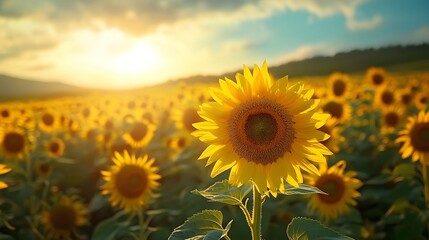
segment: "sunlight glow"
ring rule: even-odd
[[[120,74],[131,75],[148,73],[152,71],[160,62],[160,55],[156,48],[151,43],[144,41],[140,41],[134,46],[122,54],[117,57],[114,64],[114,68],[116,72]]]

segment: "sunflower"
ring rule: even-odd
[[[58,116],[55,112],[55,111],[48,109],[46,109],[40,113],[38,124],[39,124],[40,129],[44,131],[45,132],[51,132],[58,128],[60,125],[60,120]]]
[[[185,102],[184,102],[180,108],[176,108],[175,110],[172,114],[172,119],[173,118],[176,124],[177,129],[182,130],[186,132],[191,133],[197,129],[192,125],[195,123],[203,121],[203,120],[198,113],[198,108],[200,104],[198,101],[195,101],[189,100]]]
[[[165,139],[165,146],[172,150],[169,156],[171,158],[173,158],[184,149],[189,146],[191,142],[189,138],[186,135],[182,134],[176,134],[178,135],[171,136]]]
[[[321,107],[322,111],[330,114],[332,118],[336,119],[337,123],[345,123],[350,118],[352,109],[351,108],[350,104],[346,101],[341,101],[333,99],[326,99]]]
[[[47,233],[47,239],[68,239],[78,234],[77,232],[77,228],[84,225],[88,223],[88,212],[87,208],[79,199],[76,195],[68,197],[69,196],[60,196],[51,207],[42,214],[41,221]]]
[[[4,124],[8,124],[12,123],[15,118],[16,113],[15,112],[11,106],[7,105],[0,105],[0,123]]]
[[[429,112],[420,111],[417,116],[411,117],[408,118],[408,122],[406,126],[406,129],[399,132],[400,136],[396,139],[395,143],[404,143],[400,149],[400,153],[402,154],[402,158],[407,158],[412,156],[412,161],[416,161],[420,159],[423,162],[429,162]]]
[[[421,90],[415,95],[415,106],[420,110],[426,110],[428,107],[429,98],[428,100],[429,91]]]
[[[382,109],[393,106],[398,101],[396,100],[397,94],[395,94],[395,89],[390,86],[388,86],[387,84],[383,86],[378,88],[376,91],[375,97],[374,104]]]
[[[152,138],[154,134],[155,128],[155,126],[145,121],[131,121],[133,122],[131,125],[129,130],[123,134],[123,138],[124,140],[135,148],[140,147],[147,145]]]
[[[5,165],[4,164],[0,164],[0,175],[6,174],[7,173],[11,171],[12,169],[9,168]],[[1,181],[0,182],[0,189],[4,189],[8,187],[8,186],[5,182]]]
[[[330,90],[330,96],[341,99],[347,98],[348,95],[350,91],[351,84],[349,76],[345,74],[340,73],[336,72],[338,73],[334,73],[329,76]]]
[[[366,77],[368,83],[372,86],[377,88],[384,85],[386,82],[386,74],[384,69],[376,67],[372,67],[367,70]]]
[[[399,107],[392,107],[394,106],[387,108],[383,111],[382,110],[381,121],[381,131],[384,133],[390,133],[396,131],[401,124],[402,123],[403,115],[403,109]]]
[[[334,153],[336,153],[340,151],[340,149],[339,144],[344,141],[344,137],[340,134],[340,130],[338,126],[336,126],[337,122],[335,118],[331,118],[326,122],[327,123],[318,129],[318,130],[330,135],[330,138],[320,142],[324,145],[330,150]]]
[[[61,156],[64,152],[65,148],[65,144],[64,143],[61,139],[57,138],[55,138],[45,143],[45,150],[48,154],[51,157],[55,158]]]
[[[350,205],[356,205],[355,199],[361,195],[356,189],[362,186],[362,182],[356,178],[355,179],[356,173],[352,171],[344,172],[346,165],[346,161],[341,160],[327,170],[326,164],[321,164],[320,169],[321,176],[307,176],[309,182],[308,184],[315,186],[328,194],[314,194],[310,195],[309,206],[312,212],[316,212],[316,210],[324,221],[328,221],[336,218],[340,215],[349,211],[350,209]]]
[[[106,195],[110,194],[109,199],[113,206],[119,205],[119,207],[124,209],[128,213],[135,213],[139,211],[148,204],[151,199],[155,196],[153,192],[154,188],[159,186],[158,180],[160,179],[160,175],[157,174],[158,168],[153,166],[154,159],[148,159],[148,156],[138,157],[131,155],[125,150],[123,155],[116,152],[113,158],[114,164],[109,171],[102,171],[101,173],[106,183],[100,188],[102,189],[101,193]]]
[[[413,93],[409,87],[405,87],[407,88],[398,89],[400,90],[396,91],[396,97],[401,105],[405,107],[410,105],[413,101],[414,95],[413,97]]]
[[[37,161],[36,166],[36,171],[38,176],[43,179],[46,179],[50,177],[53,171],[52,163],[51,165],[49,162],[43,161]]]
[[[34,139],[31,134],[25,134],[23,129],[18,127],[10,127],[0,128],[0,154],[7,158],[16,159],[23,159],[29,151],[30,145],[30,141]]]
[[[220,88],[211,88],[211,95],[215,101],[202,104],[198,113],[205,121],[192,125],[199,130],[194,131],[193,135],[209,145],[198,159],[208,158],[207,165],[215,163],[210,176],[214,177],[230,168],[229,182],[234,185],[241,185],[252,179],[259,193],[268,194],[267,189],[275,197],[278,191],[283,192],[283,180],[294,186],[303,181],[301,169],[316,174],[320,173],[312,162],[323,162],[327,159],[323,156],[332,154],[320,141],[325,140],[330,136],[316,129],[324,125],[330,115],[318,113],[315,110],[319,101],[311,99],[314,90],[305,89],[300,83],[289,86],[287,77],[275,81],[269,76],[266,61],[260,69],[256,64],[252,73],[246,65],[244,65],[244,74],[236,73],[237,84],[227,78],[219,81]]]

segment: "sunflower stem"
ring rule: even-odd
[[[251,228],[252,240],[261,240],[261,228],[262,210],[262,206],[263,202],[261,194],[258,192],[255,185],[253,185],[253,207],[251,223],[250,228]]]
[[[145,228],[144,223],[145,225],[143,213],[143,209],[140,209],[138,212],[139,223],[140,227],[140,240],[144,240],[145,238],[145,232],[144,230]]]
[[[429,160],[429,154],[425,154],[427,153],[423,154],[423,158],[421,160],[422,168],[423,182],[424,186],[424,190],[425,204],[427,209],[429,209],[429,181],[427,161]],[[429,222],[428,224],[428,235],[429,233]]]

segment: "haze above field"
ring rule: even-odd
[[[293,61],[276,66],[270,66],[270,73],[277,77],[281,77],[288,74],[291,79],[298,77],[326,76],[336,71],[339,71],[350,74],[364,74],[369,67],[376,66],[382,67],[391,72],[400,72],[429,71],[429,44],[424,44],[420,45],[400,46],[394,46],[375,49],[370,49],[356,50],[348,52],[338,53],[333,56],[319,56],[299,61]],[[0,74],[0,101],[5,101],[17,99],[42,98],[48,98],[67,95],[86,94],[95,90],[72,86],[67,84],[56,82],[44,82],[22,79],[10,76]],[[219,73],[212,75],[197,75],[189,77],[172,80],[161,84],[162,86],[183,83],[191,84],[205,82],[215,82],[220,78],[228,77],[233,79],[236,71],[242,72],[241,68],[233,71],[225,73]]]
[[[332,55],[338,52],[400,44],[405,45],[429,42],[429,2],[424,0],[383,0],[321,1],[317,0],[297,1],[282,0],[274,1],[255,0],[251,1],[140,1],[136,0],[119,2],[111,0],[101,1],[50,1],[5,0],[0,2],[0,73],[18,78],[60,82],[81,87],[114,89],[138,87],[195,75],[215,75],[240,69],[243,64],[260,64],[266,59],[270,66],[319,55]]]

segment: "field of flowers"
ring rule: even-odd
[[[273,80],[261,70],[237,75],[237,80],[206,83],[191,85],[181,82],[122,94],[117,92],[42,100],[0,102],[0,239],[145,239],[251,239],[260,234],[265,239],[301,239],[292,228],[300,229],[299,221],[306,221],[303,225],[320,224],[309,219],[319,220],[333,234],[359,239],[429,239],[429,179],[427,169],[429,162],[429,118],[427,98],[429,94],[429,73],[390,73],[380,68],[370,68],[366,73],[353,75],[338,73],[318,78],[288,79]],[[234,105],[244,99],[251,103],[235,112]],[[255,204],[261,204],[262,219],[255,218]],[[307,237],[313,240],[314,233],[303,228]],[[291,106],[285,113],[280,106]],[[305,85],[293,85],[299,81]]]

